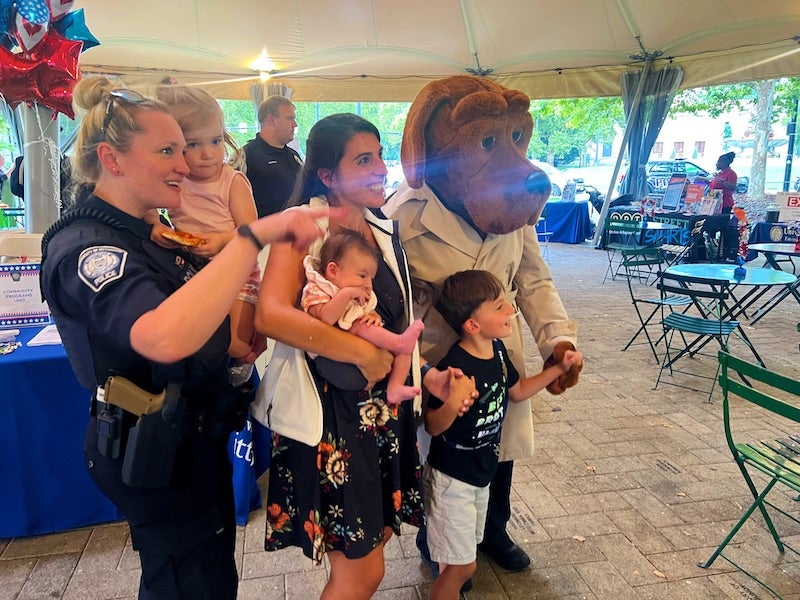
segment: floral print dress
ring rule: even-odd
[[[315,448],[274,433],[267,506],[266,550],[271,551],[294,545],[299,547],[318,564],[328,550],[338,550],[351,559],[364,557],[382,541],[383,527],[390,526],[397,535],[402,521],[418,526],[422,523],[423,507],[420,490],[421,472],[411,402],[404,402],[396,410],[386,404],[386,380],[375,386],[371,392],[343,390],[318,377],[312,361],[311,367],[318,379],[323,401],[323,432],[321,441]],[[401,290],[389,267],[381,260],[373,286],[378,299],[377,311],[388,329],[397,332],[407,326]]]

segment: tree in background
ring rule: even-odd
[[[0,116],[0,155],[2,155],[5,161],[4,170],[9,168],[9,165],[13,164],[14,152],[14,145],[12,141],[12,137],[10,127],[1,114]]]
[[[319,120],[332,114],[347,112],[358,114],[370,121],[379,129],[384,152],[384,159],[388,161],[399,161],[399,151],[403,128],[410,103],[310,102],[295,102],[298,127],[295,138],[298,150],[304,154],[308,134],[312,126]],[[228,129],[241,147],[259,132],[255,107],[251,101],[220,100]]]
[[[605,98],[585,98],[533,101],[531,111],[535,124],[534,134],[527,154],[532,157],[542,158],[552,163],[569,162],[579,157],[583,166],[587,147],[591,143],[597,149],[605,142],[613,141],[618,129],[624,128],[624,115],[620,98],[609,97]],[[320,119],[333,114],[347,112],[358,114],[375,124],[381,134],[384,160],[391,164],[399,163],[402,134],[410,103],[364,102],[296,102],[298,129],[296,135],[297,148],[301,153],[305,153],[305,143],[309,130]],[[221,100],[227,127],[241,146],[259,131],[252,102]],[[596,165],[599,158],[597,150],[591,159]]]
[[[685,90],[676,95],[670,112],[673,116],[682,113],[688,113],[698,115],[706,114],[716,118],[735,109],[749,114],[754,133],[753,140],[753,155],[750,176],[750,194],[757,197],[764,197],[765,179],[770,133],[772,125],[777,122],[788,123],[793,108],[800,94],[800,78],[787,79],[758,81]]]
[[[581,157],[580,165],[584,166],[583,161],[587,146],[591,143],[597,149],[605,142],[613,140],[619,129],[624,128],[625,120],[621,97],[604,97],[602,98],[574,98],[551,100],[534,100],[531,104],[531,111],[534,121],[534,131],[529,150],[529,155],[554,164],[573,161],[576,157]],[[597,150],[592,160],[596,165],[599,158]]]
[[[256,109],[251,101],[239,100],[218,100],[224,115],[226,128],[241,148],[250,140],[253,139],[259,130],[260,126],[257,122]]]
[[[309,131],[314,124],[324,117],[339,113],[355,113],[372,122],[378,129],[380,133],[384,160],[390,163],[400,162],[400,147],[403,130],[410,103],[370,102],[295,102],[298,125],[296,137],[301,154],[305,152],[305,144]]]

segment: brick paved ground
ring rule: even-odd
[[[703,394],[664,384],[652,391],[658,368],[646,345],[619,352],[637,326],[623,281],[601,283],[606,264],[605,253],[586,246],[550,245],[550,264],[568,312],[581,323],[580,344],[586,363],[580,385],[559,397],[542,394],[534,400],[537,451],[534,457],[515,464],[512,534],[533,558],[531,570],[508,574],[481,555],[470,599],[502,600],[509,599],[757,599],[771,596],[720,559],[709,571],[698,568],[740,514],[749,494],[727,452],[721,426],[719,392],[710,405]],[[117,523],[47,536],[0,541],[0,598],[135,599],[140,570],[124,524]],[[239,528],[237,554],[241,575],[239,597],[245,600],[269,600],[317,597],[325,582],[325,568],[315,568],[297,550],[263,553],[264,511],[254,511],[247,526]],[[762,576],[786,599],[800,600],[800,562],[789,552],[780,556],[762,524],[755,520],[736,537],[734,555]],[[799,333],[800,307],[790,299],[748,332],[770,368],[800,377]],[[418,559],[411,529],[389,543],[386,576],[376,599],[407,600],[427,598],[431,578]],[[715,365],[711,358],[698,358],[690,365],[698,372],[712,375]],[[531,345],[528,350],[531,367],[541,364]],[[761,432],[760,422],[752,418],[744,427]],[[745,357],[746,349],[734,340],[732,351]],[[671,381],[694,383],[690,377],[676,374]],[[785,505],[795,503],[784,493]]]

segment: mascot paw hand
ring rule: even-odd
[[[583,367],[583,362],[574,366],[568,371],[560,376],[546,388],[552,394],[557,395],[562,393],[567,389],[575,385],[578,381],[580,373]],[[551,356],[545,361],[544,366],[545,369],[562,361],[565,351],[574,351],[576,348],[571,342],[563,341],[557,343]]]

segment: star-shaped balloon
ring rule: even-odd
[[[18,14],[32,24],[39,25],[47,24],[50,20],[50,10],[47,4],[46,0],[16,0]]]
[[[59,19],[51,23],[51,28],[69,40],[74,40],[83,42],[83,51],[101,44],[98,39],[93,36],[86,26],[85,20],[84,9],[80,9],[68,13]]]
[[[47,0],[47,4],[49,5],[51,20],[56,20],[60,18],[71,10],[75,0]]]
[[[34,60],[38,59],[41,63],[40,76],[42,71],[49,70],[60,73],[71,79],[78,78],[78,66],[82,45],[81,41],[69,40],[49,29],[43,40],[31,55]]]
[[[12,108],[22,102],[37,102],[45,105],[72,118],[74,114],[71,102],[73,85],[80,76],[78,61],[83,42],[65,39],[53,31],[48,31],[34,53],[29,57],[12,53],[4,48],[0,48],[0,92]]]
[[[56,113],[62,113],[74,120],[74,110],[72,104],[72,100],[73,96],[72,92],[75,81],[70,81],[64,80],[61,85],[54,86],[38,101],[42,104],[49,107]]]
[[[9,27],[11,26],[12,18],[12,12],[13,0],[0,0],[0,38],[5,38],[9,32]]]
[[[17,42],[24,52],[28,53],[32,52],[35,48],[42,40],[48,29],[48,23],[42,24],[36,24],[31,22],[24,18],[22,14],[18,12],[15,18],[15,35]]]
[[[16,107],[19,103],[37,100],[41,97],[34,71],[37,66],[37,62],[11,52],[4,48],[0,48],[0,93],[11,108]]]

